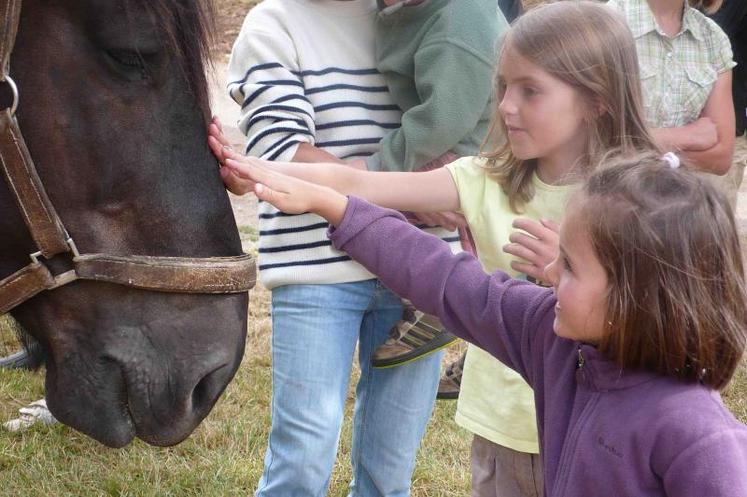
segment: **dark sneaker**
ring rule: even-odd
[[[412,362],[444,348],[455,342],[458,338],[446,331],[438,318],[423,313],[415,309],[409,302],[405,302],[402,320],[390,331],[390,335],[386,342],[375,351],[372,360],[372,367],[377,368],[389,368]]]
[[[446,400],[453,400],[458,398],[459,394],[464,364],[466,356],[466,351],[459,359],[448,366],[440,379],[437,395],[437,399]]]

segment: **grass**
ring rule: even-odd
[[[207,496],[250,496],[260,476],[269,426],[270,368],[269,292],[259,287],[252,292],[247,351],[240,369],[214,410],[189,439],[172,449],[155,448],[138,441],[123,449],[109,449],[62,425],[33,427],[25,433],[13,434],[0,430],[0,496],[28,497],[105,496],[134,497]],[[469,434],[453,423],[455,402],[438,402],[419,456],[413,482],[413,497],[440,497],[469,495]],[[0,422],[15,417],[19,408],[43,396],[43,374],[18,371],[0,371]],[[329,497],[346,496],[349,479],[350,415],[353,398],[351,389],[337,464],[331,479]],[[747,368],[743,367],[723,395],[727,405],[743,422],[747,422]]]
[[[258,242],[259,237],[259,233],[257,228],[253,226],[247,226],[243,226],[239,227],[240,237],[242,241],[248,240],[255,243]]]
[[[722,394],[723,399],[725,403],[738,419],[747,425],[747,358],[736,372],[734,377]]]
[[[258,285],[251,297],[247,348],[241,368],[212,412],[188,440],[173,448],[155,448],[138,441],[123,449],[109,449],[64,426],[35,426],[25,433],[13,434],[0,430],[0,497],[69,497],[77,496],[157,497],[188,496],[222,497],[251,495],[260,476],[269,427],[270,377],[270,356],[269,293]],[[439,497],[464,496],[469,494],[469,451],[470,435],[453,422],[456,402],[438,402],[419,455],[413,481],[412,497]],[[0,371],[0,423],[17,416],[17,409],[44,396],[43,373]],[[349,464],[352,394],[351,390],[337,464],[330,482],[329,497],[346,496],[350,473]],[[723,395],[725,403],[741,421],[747,423],[747,365],[743,365]],[[245,12],[257,0],[221,0],[221,12],[235,13],[235,23],[221,32],[223,50],[228,50]],[[256,252],[257,230],[251,226],[241,226],[239,230],[246,250]],[[4,345],[13,345],[14,336],[7,332],[8,325],[0,315],[0,354]],[[737,145],[745,148],[744,140]],[[747,248],[747,237],[742,241]]]
[[[269,406],[271,394],[269,292],[258,285],[251,295],[247,350],[238,373],[209,416],[186,441],[173,448],[155,448],[138,441],[123,449],[108,449],[65,426],[35,426],[24,433],[12,434],[0,429],[0,497],[93,496],[144,497],[199,496],[214,497],[251,495],[261,474],[270,421]],[[413,479],[412,496],[417,497],[448,497],[469,495],[469,454],[470,434],[458,427],[453,421],[456,402],[438,402],[419,455]],[[0,371],[0,422],[16,417],[18,409],[43,396],[43,374],[18,371]],[[354,393],[351,388],[338,458],[330,483],[329,497],[346,497],[350,473],[350,415]],[[747,365],[743,365],[723,395],[725,403],[742,422],[747,422]],[[246,251],[256,252],[256,229],[250,225],[239,228]],[[0,315],[0,353],[4,344],[13,349],[13,338],[7,321]],[[459,354],[453,347],[447,352],[453,357]]]
[[[64,426],[36,426],[21,434],[11,434],[0,429],[0,497],[93,496],[147,497],[194,496],[251,496],[261,473],[270,421],[269,293],[258,285],[251,298],[247,348],[241,368],[209,416],[184,443],[169,449],[155,448],[138,441],[123,449],[108,449]],[[439,497],[462,496],[469,494],[469,434],[457,427],[453,421],[456,402],[439,402],[424,440],[414,475],[412,496],[417,497]],[[0,423],[17,416],[18,409],[43,396],[43,373],[0,371]],[[225,54],[229,52],[245,15],[260,0],[217,0],[218,23],[216,50]],[[345,496],[350,478],[350,415],[353,399],[351,390],[336,468],[330,482],[329,497]],[[255,227],[246,225],[238,227],[245,251],[255,253],[258,234]],[[2,341],[13,343],[13,335],[7,335],[0,315],[0,353],[4,353]]]
[[[258,286],[251,296],[247,351],[239,371],[212,412],[190,438],[176,447],[166,449],[152,447],[138,441],[123,449],[109,449],[62,425],[35,426],[25,433],[12,434],[0,429],[0,497],[129,496],[145,497],[196,496],[216,497],[251,495],[260,476],[270,421],[270,349],[269,292]],[[424,441],[414,476],[413,497],[444,497],[469,495],[469,434],[457,427],[453,421],[455,402],[439,402]],[[15,417],[19,408],[43,396],[43,374],[18,371],[0,371],[0,423]],[[346,496],[349,479],[350,419],[353,397],[351,388],[337,465],[331,479],[329,496]]]

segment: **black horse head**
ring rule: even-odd
[[[17,119],[50,199],[81,252],[132,255],[200,257],[237,255],[241,248],[234,218],[213,157],[206,147],[207,96],[204,67],[209,6],[197,0],[24,0],[16,42],[11,61],[11,74],[21,91]],[[15,309],[12,314],[41,345],[46,354],[46,396],[51,411],[61,421],[110,446],[124,446],[136,436],[154,445],[172,445],[184,439],[206,416],[238,368],[244,349],[247,298],[245,294],[224,296],[171,294],[139,290],[101,282],[79,281],[38,295]],[[0,180],[0,279],[28,264],[28,254],[36,250],[6,184]]]

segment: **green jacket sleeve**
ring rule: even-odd
[[[387,135],[381,142],[379,153],[367,160],[370,169],[379,170],[412,171],[449,151],[453,151],[455,146],[475,133],[484,134],[484,126],[478,128],[478,123],[487,115],[492,86],[493,61],[490,57],[477,53],[469,47],[446,41],[423,46],[415,56],[415,83],[422,102],[403,113],[401,127]],[[469,141],[480,143],[485,136],[479,136]],[[475,154],[478,150],[470,150],[468,154]]]

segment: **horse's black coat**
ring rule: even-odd
[[[237,255],[241,249],[234,219],[214,161],[206,146],[207,97],[205,71],[211,14],[208,4],[194,0],[25,0],[10,70],[22,93],[17,118],[49,197],[81,251],[116,254],[202,257]],[[244,349],[247,296],[194,296],[140,291],[108,284],[81,281],[40,295],[15,309],[12,314],[39,342],[47,355],[46,399],[56,418],[108,445],[121,447],[137,436],[152,444],[171,445],[184,439],[207,414],[238,367]],[[0,180],[0,275],[6,276],[26,264],[34,246],[5,184]]]

